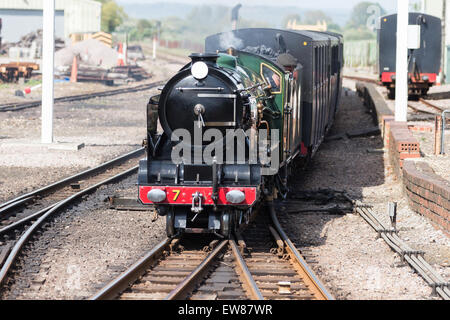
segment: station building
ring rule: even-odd
[[[446,82],[450,84],[450,1],[446,0],[422,0],[422,4],[423,12],[435,16],[442,18],[444,14],[443,5],[443,1],[446,1],[446,42],[447,47],[445,51],[446,55],[446,64],[444,67],[446,71]]]
[[[88,0],[56,0],[55,25],[55,36],[65,40],[69,40],[71,34],[78,33],[82,33],[99,32],[101,28],[101,10],[102,6],[100,2]],[[0,0],[0,19],[2,19],[2,27],[1,36],[4,42],[18,42],[22,36],[42,28],[43,0]]]

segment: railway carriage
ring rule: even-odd
[[[421,96],[426,95],[430,88],[437,84],[437,77],[440,71],[441,62],[442,32],[441,19],[433,16],[421,13],[409,13],[408,58],[408,87],[410,96]],[[396,46],[397,14],[381,17],[380,28],[378,31],[378,56],[379,78],[382,84],[389,90],[388,97],[391,99],[395,98],[396,78]]]
[[[169,236],[181,233],[211,233],[227,238],[235,228],[248,221],[254,209],[266,199],[286,195],[289,172],[296,165],[307,162],[316,152],[333,122],[338,106],[342,83],[342,37],[336,34],[304,31],[300,32],[271,29],[242,29],[211,36],[206,39],[206,54],[191,54],[192,61],[182,69],[166,84],[160,95],[151,98],[148,108],[147,159],[140,161],[139,178],[139,199],[143,204],[154,205],[159,214],[167,218],[167,232]],[[158,118],[164,132],[156,131]],[[216,161],[225,155],[227,161]],[[181,155],[178,160],[174,160],[174,155]]]

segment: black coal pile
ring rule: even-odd
[[[40,29],[36,31],[29,33],[25,35],[16,43],[4,43],[0,49],[0,54],[8,54],[10,48],[13,47],[26,48],[30,48],[35,44],[37,51],[36,58],[41,58],[42,54],[43,32],[44,30]],[[57,51],[65,47],[65,43],[63,39],[55,38],[55,50]]]

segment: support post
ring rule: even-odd
[[[442,129],[443,131],[442,124],[442,117],[441,115],[437,115],[435,119],[435,134],[434,153],[436,155],[440,155],[441,153],[441,143]]]
[[[153,59],[154,61],[157,57],[157,48],[159,44],[160,39],[161,27],[161,21],[156,21],[156,26],[155,24],[156,31],[153,38]]]
[[[43,85],[42,88],[42,116],[41,120],[42,124],[41,133],[41,142],[45,144],[49,144],[53,143],[53,117],[54,95],[54,50],[55,28],[55,0],[45,0],[43,3],[43,49],[42,72]]]
[[[388,205],[388,214],[390,218],[392,230],[395,231],[397,230],[396,226],[397,220],[397,203],[395,202],[389,202]]]
[[[408,58],[407,39],[409,19],[409,0],[397,0],[398,15],[397,16],[397,36],[396,81],[395,122],[407,122],[408,87]]]
[[[446,39],[446,25],[447,7],[447,3],[446,5],[447,0],[442,0],[443,4],[442,23],[442,49],[441,66],[440,81],[443,86],[446,82],[446,58],[447,54]]]
[[[125,36],[124,53],[124,63],[126,67],[128,64],[128,32],[126,32]]]
[[[157,42],[157,38],[156,33],[153,38],[153,46],[152,59],[155,60],[156,58]]]

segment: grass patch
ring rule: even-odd
[[[31,87],[34,86],[41,84],[42,84],[42,80],[40,79],[31,79],[29,80],[25,83],[26,85]]]

